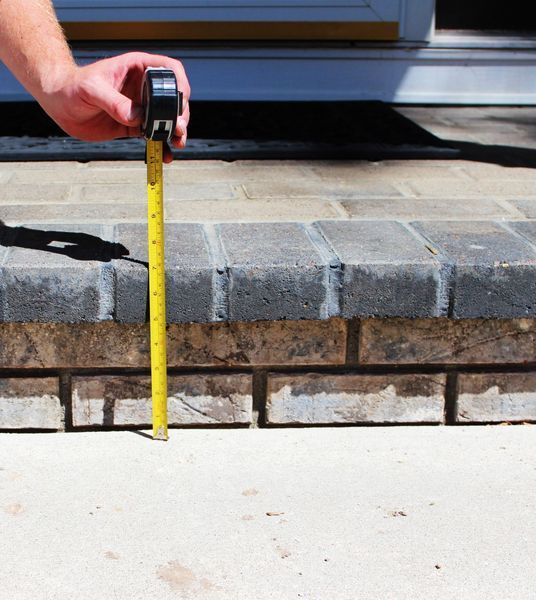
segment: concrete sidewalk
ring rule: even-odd
[[[536,545],[534,499],[536,491],[536,444],[533,425],[516,427],[396,428],[174,431],[168,444],[154,442],[134,432],[59,435],[0,435],[0,595],[1,599],[80,600],[206,599],[409,600],[456,599],[535,599]]]

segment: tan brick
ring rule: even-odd
[[[224,168],[207,165],[203,168],[190,169],[186,168],[175,168],[174,164],[165,170],[165,180],[176,184],[192,184],[203,185],[207,183],[224,182],[238,184],[247,182],[272,181],[278,178],[283,178],[287,181],[292,180],[304,181],[310,178],[310,172],[303,167],[291,161],[286,164],[273,164],[260,162],[253,166],[245,166],[238,161],[228,164]],[[175,161],[179,163],[183,161]]]
[[[78,189],[81,202],[96,203],[115,203],[119,202],[124,203],[146,203],[147,199],[147,189],[143,179],[137,183],[125,184],[121,185],[109,183],[110,184],[96,184],[84,186]]]
[[[291,202],[287,200],[236,200],[228,202],[196,200],[198,201],[166,202],[166,218],[172,221],[193,222],[234,222],[285,221],[312,221],[322,219],[335,219],[340,218],[338,212],[330,203],[317,200],[295,200]]]
[[[536,219],[536,198],[532,199],[514,199],[510,200],[510,204],[511,204],[525,217],[529,219]]]
[[[145,222],[147,218],[147,209],[146,202],[136,204],[118,203],[112,204],[70,204],[67,209],[65,204],[21,204],[2,207],[2,218],[10,224],[19,223],[49,223],[68,224],[93,223],[134,222]]]
[[[459,179],[467,179],[467,175],[458,167],[453,167],[452,162],[446,166],[429,165],[429,164],[422,165],[420,161],[402,163],[395,161],[383,161],[379,163],[371,163],[367,161],[328,161],[324,163],[313,163],[311,170],[314,174],[325,180],[341,180],[346,182],[359,183],[363,181],[390,181],[409,181],[421,178],[429,178],[446,180]]]
[[[507,198],[516,197],[536,197],[536,190],[533,181],[529,181],[517,180],[512,178],[501,180],[469,181],[450,181],[447,186],[443,179],[422,179],[409,182],[408,185],[417,195],[424,196],[442,197],[448,199],[456,198],[495,197]]]
[[[474,422],[503,422],[536,421],[536,372],[524,373],[470,374],[460,374],[458,384],[457,421],[461,423]]]
[[[59,383],[57,378],[50,377],[48,378],[10,378],[0,379],[0,429],[37,429],[56,430],[62,428],[62,410],[59,398]]]
[[[438,198],[393,198],[389,199],[365,199],[343,202],[342,205],[352,219],[415,220],[435,220],[439,219],[456,220],[470,220],[510,218],[516,213],[508,211],[491,199],[481,198],[470,203],[463,199],[452,199],[447,202]]]
[[[436,169],[449,170],[453,169],[457,170],[463,166],[464,161],[456,160],[454,163],[452,159],[420,159],[416,160],[398,159],[391,159],[393,160],[381,161],[377,161],[371,164],[374,166],[382,168],[399,169],[401,173],[408,168],[423,169],[430,169],[431,172]]]
[[[117,202],[132,203],[147,203],[147,191],[145,179],[140,179],[138,183],[117,185],[112,183],[105,185],[96,184],[80,187],[80,197],[82,202],[95,203],[113,203]],[[195,200],[226,200],[235,198],[231,186],[225,183],[211,183],[203,185],[195,184],[175,184],[165,181],[165,196],[168,201]]]
[[[138,169],[128,168],[120,168],[112,169],[108,168],[92,169],[76,168],[76,163],[60,167],[39,170],[35,169],[30,171],[19,169],[15,171],[10,183],[15,184],[25,183],[29,181],[39,181],[40,184],[51,183],[61,183],[94,184],[98,185],[107,184],[131,184],[144,183],[146,180],[146,170],[142,163],[138,163]]]
[[[139,170],[140,168],[145,169],[145,167],[142,161],[131,160],[117,161],[100,161],[96,160],[83,164],[79,164],[79,168],[82,170],[94,170],[108,169],[112,170],[119,169],[126,169]],[[141,151],[140,157],[144,154]],[[169,168],[166,165],[165,169]]]
[[[270,423],[279,424],[392,423],[443,423],[446,375],[350,375],[302,374],[288,375],[269,375],[268,386],[267,418]]]
[[[167,182],[165,189],[165,197],[170,201],[179,202],[185,200],[233,200],[236,196],[232,186],[226,183],[207,183],[202,185],[198,184],[184,184]]]
[[[168,419],[170,425],[243,424],[251,424],[252,412],[252,381],[250,375],[238,374],[220,375],[199,374],[184,376],[169,376],[168,381]],[[149,425],[151,421],[151,383],[149,377],[131,376],[119,376],[73,377],[73,423],[75,427],[92,426],[139,425]]]
[[[268,321],[248,323],[175,324],[168,326],[168,363],[169,367],[192,366],[281,365],[344,364],[346,348],[346,323],[338,318],[327,321]],[[0,363],[5,368],[79,368],[118,367],[149,367],[148,329],[147,325],[120,324],[109,322],[88,324],[42,323],[0,323]]]
[[[362,322],[361,329],[359,360],[366,364],[471,364],[516,363],[532,362],[536,360],[536,319],[488,319],[454,320],[444,319],[389,319],[381,320],[367,319]]]
[[[229,164],[229,168],[245,169],[243,168],[252,169],[257,169],[261,168],[273,169],[275,170],[289,168],[289,165],[302,169],[306,169],[315,164],[317,160],[298,160],[276,159],[242,159]]]
[[[180,160],[176,160],[172,163],[164,166],[166,173],[172,171],[190,171],[196,169],[204,169],[208,168],[215,169],[219,168],[226,169],[229,167],[229,163],[219,160],[188,160],[181,157]],[[98,160],[79,165],[79,168],[91,170],[108,169],[135,169],[144,168],[143,162],[134,160],[116,161],[96,161]]]
[[[297,182],[276,180],[268,183],[250,183],[243,185],[248,199],[313,199],[334,200],[376,197],[402,197],[401,193],[388,183],[373,181],[362,181],[359,186],[332,182],[312,181]]]
[[[194,170],[203,170],[209,168],[215,170],[217,169],[222,170],[226,170],[230,168],[232,163],[226,161],[214,159],[205,160],[201,159],[185,159],[181,157],[179,160],[175,160],[170,164],[165,166],[166,171],[170,172],[173,171],[182,171],[184,172]]]
[[[536,182],[536,169],[516,167],[514,168],[488,163],[464,161],[459,164],[470,177],[483,181],[490,180],[505,180],[510,179],[518,181],[529,181]]]
[[[36,182],[13,185],[9,183],[0,187],[0,203],[4,205],[10,205],[23,203],[63,203],[69,200],[71,192],[71,186],[67,184],[42,184],[36,180]],[[28,181],[32,180],[31,173],[28,173]]]

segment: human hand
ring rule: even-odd
[[[58,74],[55,79],[37,99],[44,109],[67,134],[85,141],[102,141],[127,137],[139,137],[143,114],[143,108],[140,103],[142,80],[146,67],[164,67],[173,70],[177,79],[178,89],[183,92],[183,115],[178,117],[175,133],[171,141],[172,145],[177,148],[185,148],[190,113],[189,108],[190,87],[182,63],[169,57],[138,52],[133,52],[102,60],[83,67],[74,66]],[[164,162],[172,162],[172,155],[170,149],[164,144]]]

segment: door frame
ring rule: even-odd
[[[388,41],[409,40],[426,42],[432,34],[435,0],[325,0],[255,0],[255,5],[249,0],[155,0],[153,5],[147,0],[55,0],[56,10],[68,37],[71,41],[90,40],[249,40],[256,41],[263,40]]]

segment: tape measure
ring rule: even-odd
[[[176,78],[173,71],[159,68],[150,68],[145,71],[142,88],[142,103],[144,107],[144,116],[142,131],[146,141],[148,213],[149,299],[152,405],[153,438],[159,440],[168,440],[167,389],[166,310],[164,235],[163,171],[163,143],[171,139],[175,130],[177,116],[182,113],[182,94],[178,91]]]

